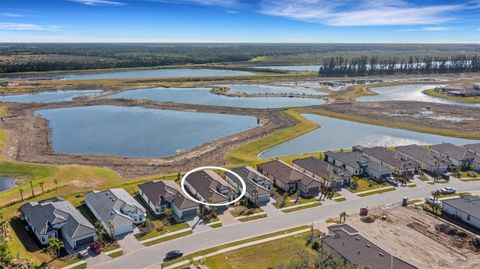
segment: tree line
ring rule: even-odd
[[[319,76],[359,76],[378,75],[401,74],[427,74],[446,73],[475,72],[480,71],[480,54],[471,55],[437,56],[411,56],[407,59],[394,57],[362,56],[349,58],[339,57],[333,57],[325,58],[320,65],[319,72]]]

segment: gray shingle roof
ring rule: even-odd
[[[455,145],[450,143],[441,143],[443,144],[432,145],[431,148],[436,151],[442,154],[447,156],[452,159],[461,161],[467,159],[473,159],[475,158],[475,154],[471,152],[464,148]]]
[[[466,148],[471,150],[472,151],[477,152],[475,153],[480,155],[480,143],[475,143],[477,144],[471,144],[465,145]]]
[[[30,223],[35,229],[38,234],[46,234],[49,229],[49,225],[64,223],[64,225],[60,229],[72,239],[93,233],[95,233],[95,229],[91,223],[77,210],[73,206],[70,202],[66,201],[60,197],[55,198],[38,202],[31,202],[26,204],[21,207],[21,211],[28,217]]]
[[[146,209],[127,192],[121,188],[116,188],[103,191],[91,191],[85,194],[85,200],[93,207],[104,223],[109,223],[110,221],[115,225],[124,225],[132,222],[132,218],[123,212],[127,210],[140,214],[141,211],[144,215],[146,213]]]
[[[216,203],[225,203],[229,201],[229,197],[225,193],[231,194],[235,194],[235,192],[228,183],[224,180],[217,174],[210,170],[201,171],[195,172],[189,175],[185,180],[203,199],[207,200],[212,200]]]
[[[302,183],[303,185],[307,186],[313,183],[320,183],[316,180],[302,172],[281,161],[277,160],[274,160],[269,162],[257,165],[258,168],[266,172],[277,180],[285,184],[289,184],[297,181]]]
[[[351,167],[357,167],[358,162],[359,163],[368,163],[368,159],[365,157],[360,154],[362,153],[356,152],[335,152],[329,151],[325,153],[328,156],[330,156],[335,159]]]
[[[244,179],[246,186],[246,192],[253,195],[253,191],[256,186],[256,188],[259,196],[264,195],[269,195],[270,191],[264,187],[260,185],[255,183],[251,178],[252,178],[252,174],[259,177],[264,177],[260,173],[256,174],[253,169],[250,169],[246,167],[242,167],[238,168],[235,168],[230,171],[232,171],[237,174],[243,179]],[[239,180],[233,175],[228,176],[234,181],[241,186]],[[268,179],[263,179],[266,180]]]
[[[323,160],[317,158],[311,157],[306,158],[294,160],[293,163],[306,170],[328,181],[333,180],[340,180],[341,178],[337,173],[344,169],[342,169],[337,167]]]
[[[164,199],[171,199],[173,204],[180,209],[184,209],[191,208],[197,206],[197,203],[190,200],[184,195],[180,187],[173,181],[151,181],[139,185],[139,189],[146,195],[149,201],[156,205],[160,205],[161,201],[161,197]]]
[[[391,151],[384,147],[374,147],[370,148],[358,147],[358,146],[355,148],[359,148],[363,152],[370,156],[399,169],[403,169],[409,166],[410,164],[404,160],[402,159],[406,159],[404,157],[392,151]]]
[[[444,158],[443,158],[436,154],[417,145],[409,145],[405,146],[401,146],[396,148],[396,150],[412,158],[416,161],[420,161],[429,165],[434,166],[437,162],[441,162],[445,161]]]
[[[476,196],[467,195],[466,196],[457,198],[443,200],[442,203],[451,206],[472,216],[478,219],[480,219],[480,198],[474,197]]]
[[[391,255],[379,247],[362,236],[354,229],[348,225],[344,224],[329,227],[330,234],[322,238],[322,242],[337,252],[352,263],[356,265],[365,265],[373,269],[414,269],[416,267]]]

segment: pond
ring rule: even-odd
[[[294,71],[314,71],[318,72],[320,68],[320,65],[299,65],[297,66],[256,66],[251,68],[255,68],[270,69],[275,70]]]
[[[307,114],[303,116],[321,126],[321,128],[262,152],[259,156],[262,158],[268,158],[280,156],[284,156],[332,150],[349,149],[353,146],[360,145],[367,147],[380,146],[398,146],[412,144],[435,144],[444,142],[448,142],[456,144],[478,143],[478,140],[470,140],[416,132],[366,124],[342,120],[316,115]]]
[[[399,85],[393,86],[372,88],[371,90],[379,94],[372,96],[363,96],[356,99],[359,101],[387,101],[391,100],[412,101],[430,102],[437,103],[457,105],[480,107],[480,104],[466,103],[440,98],[430,96],[423,93],[424,90],[435,88],[444,85],[433,84],[431,85],[413,84],[411,85]]]
[[[52,131],[51,136],[54,151],[59,153],[76,154],[124,156],[129,157],[158,157],[171,156],[181,151],[189,149],[211,140],[234,134],[257,126],[256,117],[206,113],[188,112],[168,110],[150,109],[139,107],[93,106],[79,107],[38,110],[35,114],[43,117],[47,120]]]
[[[193,77],[229,76],[239,76],[252,75],[252,72],[241,71],[220,69],[196,68],[174,68],[168,69],[148,69],[136,70],[114,71],[109,72],[107,71],[101,71],[93,73],[68,73],[59,75],[55,75],[50,77],[52,79],[79,80],[104,79],[130,79],[153,78],[162,78]],[[45,76],[34,77],[25,77],[25,79],[46,79]],[[22,78],[14,78],[18,80]]]
[[[218,85],[221,86],[228,87],[232,93],[243,92],[249,94],[290,94],[295,93],[293,94],[315,95],[326,95],[326,94],[316,90],[303,87],[295,86],[275,86],[271,85],[249,84],[232,84],[230,85]]]
[[[72,98],[83,96],[92,96],[98,94],[102,92],[102,90],[67,90],[63,91],[57,91],[41,92],[24,94],[10,95],[6,95],[0,96],[0,102],[6,102],[29,103],[44,103],[57,102],[70,101],[74,99]]]
[[[268,108],[291,107],[296,107],[318,105],[324,104],[322,103],[326,102],[320,99],[304,98],[299,97],[295,98],[283,97],[229,97],[221,95],[215,95],[210,93],[210,88],[158,88],[152,88],[126,91],[107,96],[106,98],[120,98],[129,99],[152,100],[162,102],[171,102],[195,104],[205,105],[220,106],[242,107],[247,108]]]
[[[8,177],[0,177],[0,192],[2,192],[17,187],[16,183],[16,179]]]

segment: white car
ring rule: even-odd
[[[441,202],[440,201],[436,201],[433,197],[426,197],[425,199],[426,203],[431,205],[436,204],[441,205]]]
[[[439,191],[443,194],[454,194],[456,193],[456,189],[455,189],[451,187],[446,187],[442,189]]]

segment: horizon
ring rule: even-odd
[[[448,1],[418,0],[393,0],[385,1],[363,0],[343,0],[332,2],[321,0],[280,0],[276,1],[270,0],[253,1],[249,0],[72,0],[47,0],[43,1],[27,0],[10,1],[0,0],[0,35],[1,43],[228,43],[283,44],[473,44],[480,44],[479,0]]]

